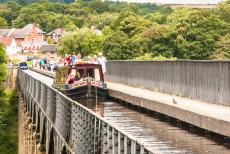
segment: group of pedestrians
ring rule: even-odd
[[[102,68],[104,74],[106,73],[106,69],[105,65],[106,59],[101,52],[97,55],[99,56],[95,55],[92,56],[94,57],[89,56],[87,57],[87,61],[83,61],[81,57],[81,54],[76,55],[76,54],[74,51],[71,56],[70,54],[66,55],[64,63],[65,66],[70,65],[80,64],[84,62],[85,64],[85,62],[95,64],[99,64],[103,67]]]
[[[33,66],[34,68],[38,68],[42,70],[54,71],[55,68],[58,67],[64,66],[73,65],[84,63],[99,64],[102,66],[102,70],[105,75],[106,71],[106,66],[105,68],[106,59],[101,52],[97,55],[89,56],[83,61],[81,55],[81,54],[76,55],[76,54],[74,51],[72,54],[68,54],[64,57],[66,58],[57,57],[57,58],[52,57],[47,59],[46,57],[38,59],[34,59],[33,62]]]
[[[38,68],[42,70],[46,70],[51,71],[53,72],[55,68],[56,67],[61,65],[61,61],[60,59],[58,63],[56,58],[52,57],[48,59],[45,57],[44,58],[36,59],[33,60],[33,66],[34,68]]]

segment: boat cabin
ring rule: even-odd
[[[84,63],[82,64],[78,64],[70,66],[65,66],[57,69],[54,80],[53,87],[67,94],[82,93],[82,95],[89,95],[97,93],[103,93],[103,97],[107,92],[106,84],[104,82],[104,77],[101,65],[99,64],[92,64]]]

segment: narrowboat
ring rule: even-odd
[[[78,64],[74,65],[61,67],[56,70],[53,86],[56,90],[57,89],[66,95],[70,97],[75,100],[82,98],[92,98],[105,99],[107,96],[107,87],[105,82],[104,81],[104,77],[101,65],[97,64],[85,63],[81,63],[83,64]]]

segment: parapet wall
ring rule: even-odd
[[[144,88],[165,93],[187,97],[194,99],[208,102],[218,104],[230,106],[230,61],[110,61],[106,63],[107,68],[106,77],[107,81],[119,83],[136,87]]]

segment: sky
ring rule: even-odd
[[[145,3],[149,2],[154,3],[171,4],[216,4],[224,0],[109,0],[112,1],[116,1],[131,2]]]

